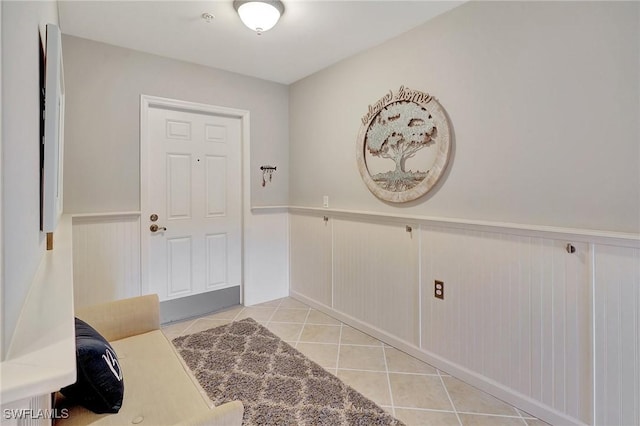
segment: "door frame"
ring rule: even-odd
[[[194,113],[200,113],[240,119],[241,123],[241,138],[240,142],[241,158],[241,216],[240,243],[241,247],[240,268],[241,277],[240,282],[240,303],[243,304],[244,294],[244,280],[247,270],[247,263],[245,257],[245,222],[250,212],[250,112],[245,110],[192,102],[141,94],[140,99],[140,235],[140,258],[141,294],[148,294],[150,290],[148,267],[149,243],[146,222],[150,213],[149,204],[149,154],[150,144],[148,132],[148,117],[150,108],[158,108],[179,110]]]

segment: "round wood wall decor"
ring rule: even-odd
[[[368,188],[378,198],[391,202],[400,203],[417,199],[427,193],[437,182],[443,174],[448,162],[450,150],[450,126],[444,108],[429,94],[401,86],[395,94],[392,90],[373,105],[369,105],[368,111],[362,118],[362,124],[358,137],[356,154],[359,172]]]

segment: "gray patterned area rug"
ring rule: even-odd
[[[185,362],[215,405],[235,400],[241,400],[245,407],[243,425],[402,425],[400,421],[391,416],[374,403],[341,381],[252,319],[248,318],[222,326],[174,339],[173,342]]]

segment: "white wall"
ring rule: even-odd
[[[468,2],[392,40],[293,84],[290,89],[290,126],[291,204],[321,207],[322,195],[329,195],[331,208],[386,212],[410,214],[628,232],[640,232],[640,182],[639,81],[640,5],[636,2]],[[356,168],[355,145],[362,114],[389,90],[396,90],[402,85],[428,92],[438,99],[450,115],[454,136],[454,154],[443,183],[428,196],[399,207],[379,201],[367,190]]]
[[[4,306],[4,255],[3,246],[4,246],[3,229],[4,217],[3,208],[0,208],[0,307]],[[3,130],[2,123],[3,119],[2,84],[1,71],[0,74],[0,203],[4,204],[3,191],[3,159],[2,148]],[[4,341],[4,328],[0,325],[0,361],[4,359],[4,350],[5,346]],[[1,38],[1,25],[0,28],[0,70],[3,70],[2,65],[3,59]],[[0,3],[0,26],[2,22],[2,6]],[[2,312],[0,312],[0,316],[4,323],[4,318],[3,314],[4,308],[2,308]]]
[[[392,40],[293,84],[290,88],[290,198],[294,213],[291,217],[291,294],[463,379],[553,424],[637,424],[640,418],[638,341],[640,208],[640,4],[636,2],[493,2],[470,2]],[[381,202],[368,191],[357,170],[355,147],[362,114],[388,91],[403,85],[430,93],[440,101],[452,119],[454,150],[448,173],[432,193],[414,202],[398,205]],[[412,224],[420,248],[404,251],[406,264],[394,262],[388,267],[395,276],[380,280],[380,253],[406,250],[402,226],[396,226],[396,241],[387,236],[395,224]],[[397,326],[393,320],[379,321],[374,313],[380,300],[367,300],[371,293],[384,295],[385,311],[414,315]],[[446,281],[445,301],[432,298],[434,279]],[[331,209],[322,209],[322,195],[329,195]],[[385,291],[405,292],[405,298],[394,299]],[[574,255],[564,250],[567,242],[578,248]],[[322,215],[329,216],[329,227],[323,224]]]
[[[143,94],[247,110],[251,112],[251,187],[252,205],[288,204],[288,88],[283,85],[123,48],[65,35],[63,39],[66,92],[65,159],[65,213],[95,213],[139,210],[139,131],[140,95]],[[276,165],[278,169],[271,183],[263,188],[259,166],[264,164]]]
[[[65,155],[65,212],[75,214],[88,213],[131,212],[140,210],[139,149],[140,95],[145,94],[250,111],[250,194],[245,199],[245,207],[287,205],[289,188],[288,155],[288,86],[70,36],[63,36],[66,92]],[[264,211],[259,214],[252,213],[245,217],[244,261],[247,266],[243,277],[245,304],[251,304],[285,296],[288,291],[288,269],[287,214],[281,211]],[[93,265],[92,269],[117,269],[123,273],[101,281],[108,287],[102,289],[100,297],[121,298],[138,290],[135,281],[140,272],[130,260],[131,242],[122,231],[108,239],[102,238],[101,224],[97,223],[84,223],[83,229],[75,222],[73,231],[82,236],[85,249],[75,251],[74,262]],[[75,287],[87,295],[96,283],[88,278],[90,274],[78,273]],[[278,166],[271,182],[262,188],[262,174],[258,167],[265,164]],[[110,226],[121,230],[128,229],[128,221],[116,223],[111,218]],[[82,296],[78,290],[76,299],[88,304],[92,299]],[[119,246],[128,250],[116,250]]]
[[[4,358],[26,296],[44,252],[44,234],[39,231],[40,191],[39,162],[39,116],[40,112],[39,85],[39,30],[43,32],[43,43],[46,23],[58,23],[57,3],[50,1],[37,2],[2,2],[2,121],[2,164],[3,284],[2,317],[3,343],[2,357]]]

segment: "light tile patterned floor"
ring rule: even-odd
[[[518,425],[541,426],[545,423],[437,369],[300,302],[292,298],[285,298],[251,307],[236,306],[214,314],[168,325],[162,329],[169,339],[226,324],[232,321],[250,317],[262,324],[323,367],[394,415],[408,425]]]

